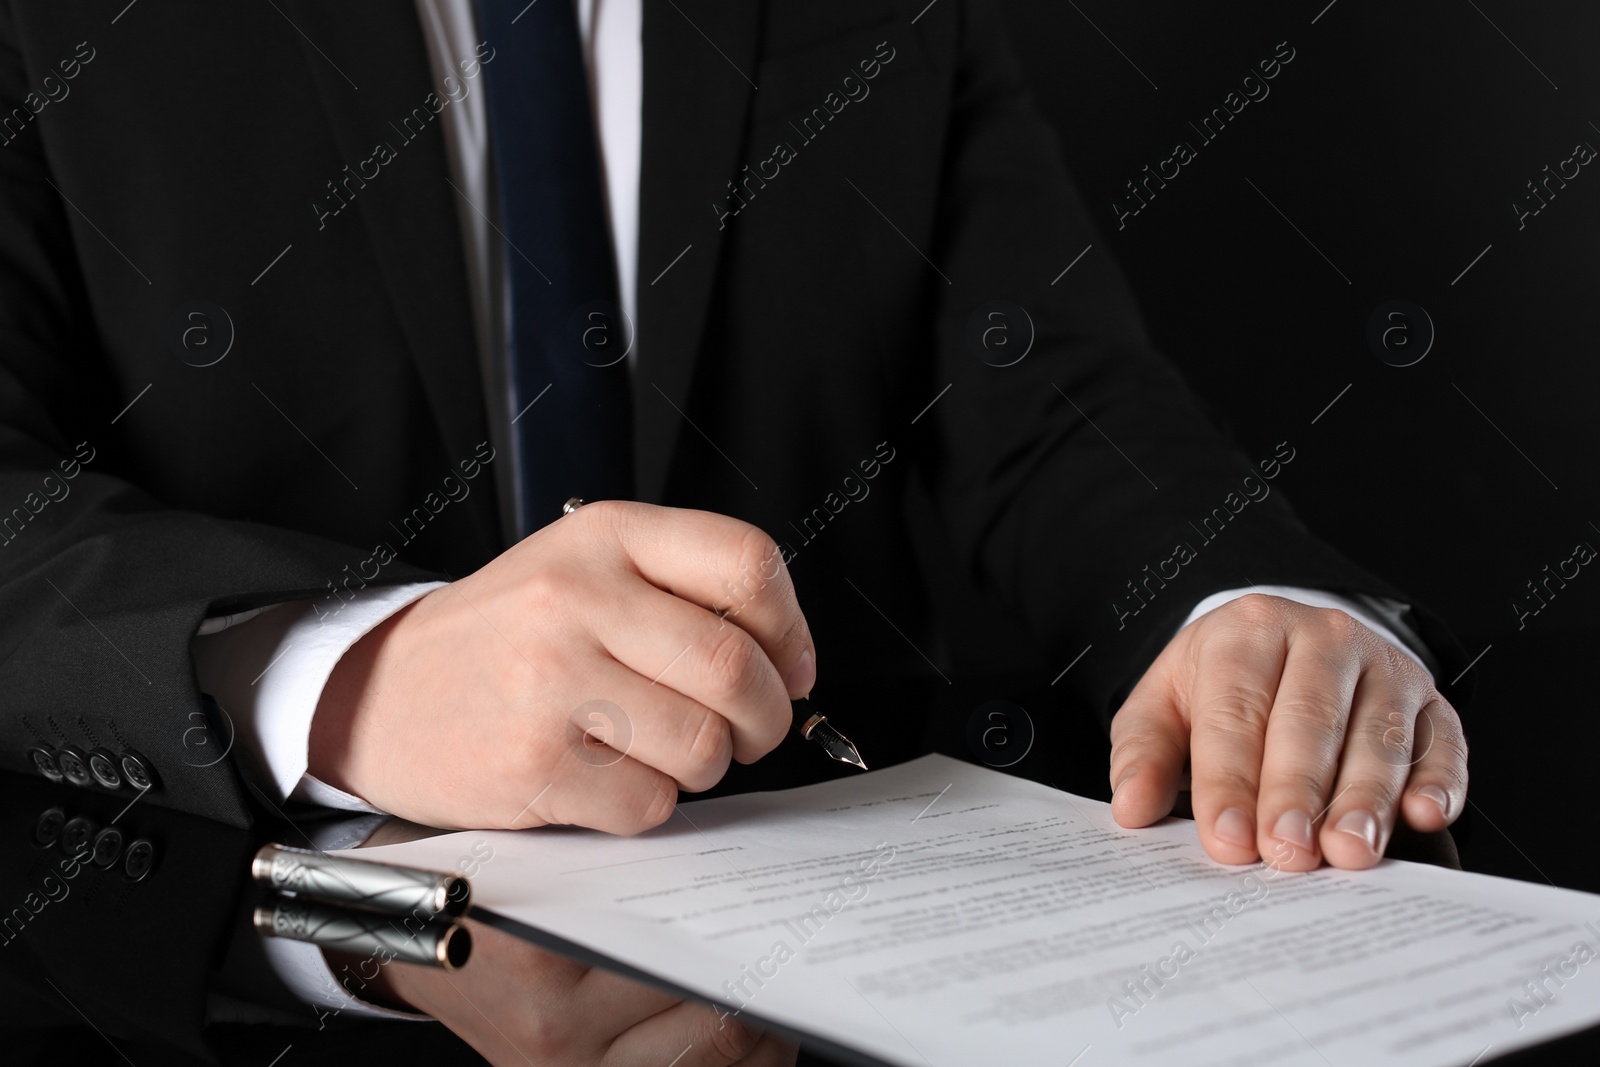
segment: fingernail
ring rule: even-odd
[[[1113,787],[1113,796],[1130,780],[1137,774],[1138,768],[1134,767],[1126,770],[1117,780]]]
[[[1444,817],[1448,819],[1450,815],[1450,796],[1442,789],[1435,785],[1425,785],[1416,790],[1417,797],[1426,797],[1439,806],[1439,810],[1444,812]]]
[[[1216,836],[1229,843],[1245,848],[1253,848],[1255,844],[1255,830],[1253,820],[1241,808],[1228,808],[1219,816],[1214,825],[1214,832]]]
[[[810,649],[805,649],[786,680],[787,691],[792,695],[808,696],[815,683],[816,673],[814,657]]]
[[[1372,814],[1362,810],[1352,810],[1341,817],[1335,825],[1335,830],[1360,838],[1370,851],[1377,852],[1377,822]]]
[[[1272,831],[1272,835],[1308,851],[1312,846],[1312,823],[1308,815],[1302,811],[1292,809],[1281,814],[1275,822]]]

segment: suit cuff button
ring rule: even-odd
[[[141,792],[155,787],[156,777],[150,763],[138,751],[126,750],[121,754],[120,761],[123,776],[129,784]]]
[[[136,882],[143,880],[153,868],[155,863],[155,852],[153,844],[148,839],[139,838],[130,843],[124,855],[123,864],[124,875],[131,881]]]
[[[66,822],[65,812],[60,807],[52,807],[41,813],[34,828],[34,840],[36,845],[46,848],[54,844],[59,840]]]
[[[116,790],[122,786],[122,778],[119,772],[116,757],[106,749],[96,748],[89,753],[87,763],[94,780],[107,789]]]
[[[108,869],[114,866],[121,857],[124,840],[122,831],[112,826],[107,826],[99,831],[93,839],[92,852],[92,861],[96,867]]]
[[[43,746],[35,746],[28,749],[28,757],[35,770],[41,775],[52,781],[58,782],[62,781],[64,776],[58,764],[56,754],[53,749]]]
[[[68,782],[81,787],[87,787],[93,779],[88,767],[87,758],[81,750],[71,745],[64,745],[57,751],[56,762],[62,774]]]
[[[91,853],[91,842],[98,828],[92,820],[85,816],[78,816],[66,822],[61,834],[60,843],[62,850],[68,857],[80,860],[87,859]]]

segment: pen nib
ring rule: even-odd
[[[822,717],[815,717],[813,722],[809,724],[805,732],[806,739],[818,744],[828,756],[837,761],[853,765],[865,771],[867,767],[856,746]]]

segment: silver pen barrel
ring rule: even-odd
[[[276,896],[256,907],[253,914],[254,927],[264,935],[316,944],[321,947],[387,962],[394,959],[455,971],[465,964],[471,953],[471,932],[461,923],[403,916],[390,916],[339,907],[302,897]]]
[[[272,890],[311,897],[348,907],[399,915],[410,915],[419,912],[450,916],[463,915],[470,901],[470,884],[457,875],[330,856],[319,852],[268,843],[256,852],[251,868],[253,878]]]

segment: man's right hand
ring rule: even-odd
[[[427,825],[449,828],[517,828],[558,822],[629,835],[660,824],[674,811],[677,790],[702,791],[719,781],[732,758],[749,764],[774,748],[792,726],[790,700],[810,693],[817,672],[811,635],[774,541],[756,527],[724,515],[602,500],[564,516],[525,539],[473,574],[428,594],[378,625],[344,654],[322,691],[310,734],[309,773],[388,812]]]

